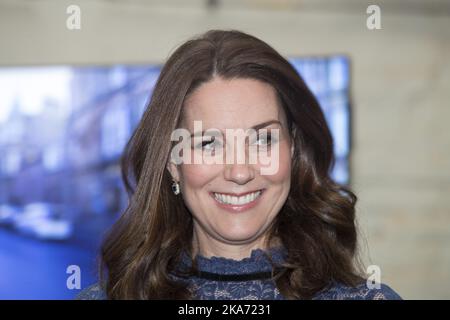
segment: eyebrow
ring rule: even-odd
[[[264,128],[272,124],[280,124],[278,125],[282,126],[281,122],[277,120],[270,120],[256,125],[250,128],[250,129],[259,130],[259,129]]]
[[[269,120],[262,123],[255,125],[252,127],[246,130],[247,131],[251,129],[257,131],[268,126],[272,124],[278,124],[281,126],[282,126],[281,122],[277,120]],[[203,130],[201,133],[202,137],[206,131],[211,129],[206,129],[208,130]],[[192,133],[191,135],[191,139],[195,134],[200,134],[198,133]],[[223,135],[223,132],[224,131],[220,130],[222,133]]]

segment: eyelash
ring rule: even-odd
[[[265,144],[267,145],[271,145],[272,141],[272,138],[270,134],[266,134],[268,135],[265,137],[268,141],[269,142]],[[260,138],[262,136],[261,134]]]
[[[197,145],[196,149],[200,148],[203,149],[204,147],[209,145],[210,144],[215,142],[215,140],[213,137],[211,140],[207,140],[203,141]],[[271,145],[273,141],[272,140],[271,134],[267,134],[267,136],[265,137],[268,141],[269,142],[262,146]],[[258,138],[259,141],[263,136],[264,135],[260,135]]]
[[[206,146],[210,144],[215,142],[215,139],[213,138],[210,140],[205,140],[199,143],[196,147],[196,149],[200,149],[198,148],[202,149]]]

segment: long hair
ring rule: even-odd
[[[269,230],[269,241],[277,236],[288,253],[283,269],[274,279],[279,290],[287,299],[308,299],[335,281],[352,286],[362,280],[357,265],[357,231],[355,219],[355,205],[357,198],[349,189],[332,181],[329,175],[333,162],[333,140],[318,102],[291,64],[269,45],[255,37],[239,31],[211,30],[182,44],[169,58],[162,69],[148,106],[127,145],[121,160],[122,176],[129,198],[128,206],[108,234],[102,245],[101,253],[100,278],[109,299],[189,299],[193,297],[186,285],[174,280],[170,275],[179,262],[183,251],[192,253],[193,225],[192,216],[180,197],[175,196],[171,190],[171,177],[166,167],[173,144],[170,139],[172,131],[180,124],[184,100],[200,85],[218,76],[224,79],[245,78],[256,79],[272,86],[276,91],[278,100],[286,115],[289,131],[294,143],[291,177],[291,187],[288,197]]]

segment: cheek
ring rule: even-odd
[[[204,187],[218,174],[220,170],[220,166],[210,165],[202,165],[190,164],[188,165],[182,165],[181,172],[183,179],[183,183],[187,191],[192,191],[188,189],[200,189]]]
[[[291,175],[291,155],[289,143],[283,142],[279,144],[278,169],[272,174],[264,175],[267,179],[275,183],[280,183],[284,182],[289,183]],[[276,167],[273,162],[271,164],[264,167]],[[275,156],[271,161],[276,161]]]

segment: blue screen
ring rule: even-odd
[[[141,66],[118,65],[105,67],[74,67],[68,66],[0,68],[0,181],[0,299],[71,299],[85,287],[96,281],[96,259],[102,236],[127,206],[127,196],[121,181],[119,159],[127,142],[145,110],[160,71],[160,66],[152,65]],[[335,164],[331,172],[333,179],[342,184],[349,184],[350,124],[349,83],[349,60],[342,55],[328,57],[294,58],[289,60],[302,76],[321,104],[334,139]]]

